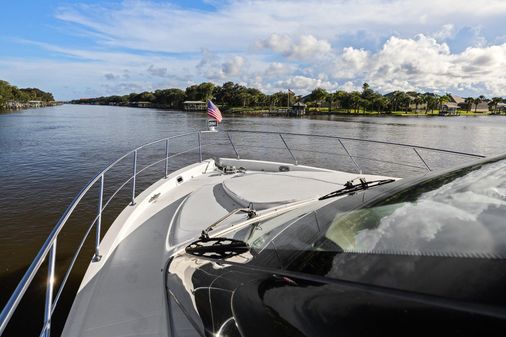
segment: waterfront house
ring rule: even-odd
[[[453,102],[449,102],[445,104],[444,104],[440,112],[440,115],[457,115],[458,113],[459,106],[457,103]]]
[[[489,110],[489,105],[488,107],[489,100],[484,100],[477,105],[479,106],[475,106],[473,102],[470,107],[468,107],[468,103],[466,103],[465,98],[461,97],[457,95],[450,94],[449,97],[449,103],[455,103],[457,104],[459,109],[464,110],[474,111],[479,112],[488,112]]]
[[[36,108],[41,107],[42,105],[42,101],[38,100],[31,100],[27,102],[29,107]]]
[[[472,105],[472,109],[470,110],[483,113],[489,112],[489,100],[483,100],[485,101],[480,102],[476,108],[475,104]]]
[[[187,111],[205,111],[207,108],[207,103],[203,101],[184,101],[183,104],[184,110]]]
[[[449,99],[449,103],[456,103],[459,107],[460,109],[465,110],[466,106],[465,98],[452,94],[450,94],[448,95]]]
[[[496,111],[501,112],[506,112],[506,103],[500,102],[501,103],[497,103],[496,110]]]
[[[150,107],[152,103],[148,101],[141,101],[137,102],[134,102],[135,105],[140,108],[146,108]]]
[[[305,104],[301,102],[296,102],[298,103],[293,104],[290,110],[289,111],[289,115],[292,116],[300,116],[305,115],[306,111],[306,104]]]
[[[7,101],[4,106],[5,106],[5,108],[13,110],[17,109],[21,109],[23,108],[23,104],[19,103],[21,102],[13,101]]]

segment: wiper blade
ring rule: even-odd
[[[353,181],[358,179],[349,180],[345,183],[344,188],[334,191],[319,198],[318,200],[324,200],[330,198],[347,194],[366,189],[372,187],[387,184],[396,181],[395,179],[385,179],[372,181],[368,181],[364,178],[358,178],[359,183],[353,185]]]
[[[224,259],[222,258],[227,258],[242,254],[249,251],[250,247],[246,242],[239,240],[221,237],[212,237],[214,238],[200,239],[190,244],[185,248],[185,252],[192,255],[200,257],[217,258]]]
[[[198,238],[201,240],[209,240],[209,232],[233,215],[239,213],[247,213],[248,219],[255,218],[257,214],[252,205],[251,203],[248,208],[238,208],[233,210],[218,220],[214,223],[210,225],[205,229],[201,232],[201,236]]]

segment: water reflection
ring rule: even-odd
[[[475,254],[485,256],[504,256],[506,252],[506,232],[504,226],[503,216],[506,210],[506,161],[503,160],[468,174],[421,196],[414,202],[403,203],[374,208],[369,211],[378,214],[389,214],[380,218],[377,227],[363,230],[356,234],[351,250],[368,251],[394,251],[408,253],[428,253],[461,256],[469,254]]]

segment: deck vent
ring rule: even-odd
[[[181,184],[183,182],[183,178],[184,177],[181,176],[177,177],[176,181],[177,179],[177,183]]]
[[[279,166],[279,172],[286,172],[290,171],[290,168],[287,166]]]

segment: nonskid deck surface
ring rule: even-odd
[[[172,179],[162,180],[138,196],[136,206],[128,206],[111,227],[101,245],[104,256],[100,262],[91,263],[80,287],[62,335],[67,336],[171,336],[175,330],[185,332],[184,320],[176,319],[181,313],[171,312],[172,320],[168,320],[166,293],[164,287],[163,269],[175,246],[196,238],[200,231],[235,208],[246,206],[252,201],[258,210],[274,206],[282,203],[310,198],[339,189],[348,179],[357,178],[357,174],[323,170],[276,172],[248,171],[226,176],[214,168],[214,161],[210,160],[181,170],[172,175]],[[178,175],[185,177],[183,184],[173,184]],[[181,323],[177,329],[169,326],[169,321]],[[371,180],[384,177],[364,176]]]

